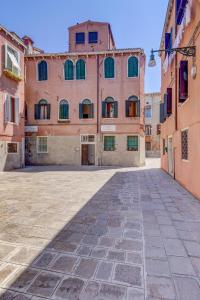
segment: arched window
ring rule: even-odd
[[[111,57],[107,57],[106,59],[105,57],[104,64],[104,77],[107,78],[114,78],[115,74],[115,63],[113,58]]]
[[[85,61],[81,59],[79,59],[76,63],[76,79],[80,80],[81,79],[85,79]]]
[[[39,119],[41,120],[50,119],[50,104],[48,104],[47,100],[43,99],[42,99],[37,103],[39,104],[35,104],[35,119]]]
[[[126,100],[126,117],[140,117],[140,101],[137,96],[132,96],[127,99],[129,100]]]
[[[69,119],[69,105],[67,100],[61,100],[59,103],[59,120],[65,120]]]
[[[80,119],[86,119],[93,118],[94,116],[94,106],[92,102],[88,99],[84,99],[79,105],[79,115]]]
[[[74,69],[73,62],[70,60],[66,60],[64,64],[64,74],[65,80],[73,80],[74,78]]]
[[[102,103],[102,117],[105,118],[117,118],[118,116],[118,102],[116,101],[111,97],[107,97]]]
[[[134,56],[130,56],[132,57],[129,57],[128,62],[128,77],[138,77],[138,58]]]
[[[38,80],[40,81],[47,80],[48,78],[47,63],[45,60],[43,60],[39,62],[38,65]]]

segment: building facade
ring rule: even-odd
[[[196,0],[182,1],[184,0],[170,0],[168,6],[161,44],[161,49],[165,49],[170,51],[163,52],[161,56],[162,64],[162,89],[161,120],[162,124],[161,129],[162,153],[162,168],[172,175],[177,180],[187,189],[200,199],[200,187],[199,183],[200,173],[200,109],[199,101],[200,87],[200,1]],[[170,48],[180,48],[190,46],[195,47],[196,52],[194,56],[188,56],[183,53],[171,52]]]
[[[160,110],[161,94],[157,92],[158,93],[146,93],[145,96],[145,145],[146,157],[160,157]]]
[[[46,53],[35,51],[31,40],[27,42],[29,50],[25,57],[26,75],[25,93],[26,97],[26,164],[58,164],[139,166],[145,163],[144,111],[144,90],[145,56],[142,48],[126,49],[116,49],[110,25],[106,23],[88,21],[69,28],[69,51],[64,53]]]
[[[9,170],[15,168],[19,168],[24,166],[24,82],[24,57],[25,47],[23,41],[14,33],[9,32],[4,28],[0,26],[0,171],[5,170]]]

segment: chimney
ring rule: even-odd
[[[25,36],[22,38],[24,43],[27,48],[26,49],[26,54],[33,54],[34,50],[33,52],[33,45],[34,43],[32,39],[28,36]]]

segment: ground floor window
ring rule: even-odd
[[[146,151],[151,151],[151,142],[145,142],[145,147]]]
[[[7,153],[18,153],[18,143],[14,142],[11,142],[7,143]]]
[[[145,125],[145,134],[146,136],[150,136],[152,132],[152,126],[150,125]]]
[[[184,160],[188,160],[188,130],[186,129],[187,130],[183,130],[181,133],[181,145],[182,159]]]
[[[104,139],[104,151],[114,151],[115,149],[115,137],[113,136],[105,136]]]
[[[138,136],[128,136],[127,139],[127,150],[130,151],[138,151]]]
[[[48,141],[47,137],[37,137],[37,153],[48,153]]]

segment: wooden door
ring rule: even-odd
[[[82,165],[88,165],[89,164],[88,157],[88,145],[86,144],[82,144]]]

